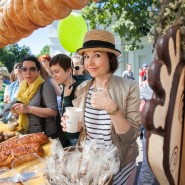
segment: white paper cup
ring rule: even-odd
[[[82,114],[82,110],[81,108],[71,107],[67,107],[65,108],[66,112],[67,119],[66,122],[66,131],[70,133],[76,133],[78,130],[78,123],[80,120],[80,118]]]

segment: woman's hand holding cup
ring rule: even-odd
[[[61,117],[61,123],[62,129],[65,133],[66,131],[66,117],[65,112],[63,117]]]
[[[73,133],[80,132],[82,125],[81,121],[80,123],[81,112],[82,114],[82,109],[73,107],[68,107],[67,106],[66,111],[61,119],[61,122],[62,130],[65,132]]]

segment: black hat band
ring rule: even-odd
[[[81,48],[81,49],[85,48],[83,49],[88,48],[98,48],[99,47],[104,48],[108,48],[116,50],[115,49],[115,45],[109,42],[96,40],[90,40],[92,41],[88,41],[83,44],[83,48]]]

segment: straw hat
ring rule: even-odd
[[[78,49],[76,52],[79,54],[83,54],[86,51],[103,51],[112,53],[116,55],[117,56],[118,56],[122,53],[119,50],[115,49],[115,40],[114,36],[111,32],[104,30],[100,30],[96,29],[94,30],[88,31],[85,36],[84,40],[83,47]]]

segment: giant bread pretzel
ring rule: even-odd
[[[50,24],[55,20],[58,20],[66,17],[70,14],[73,9],[81,9],[88,4],[89,0],[1,0],[0,3],[0,48],[1,48],[9,44],[15,43],[21,39],[27,37],[35,30],[39,28],[44,27]],[[98,0],[94,0],[95,3]]]
[[[185,127],[184,123],[185,119],[185,95],[184,97],[185,89],[185,60],[182,56],[181,40],[185,41],[185,34],[180,34],[180,30],[178,26],[172,26],[167,32],[167,34],[158,39],[156,49],[158,60],[153,61],[150,66],[148,79],[150,85],[154,92],[153,98],[146,103],[143,110],[142,120],[147,132],[147,158],[153,172],[161,185],[181,185],[185,184]]]

